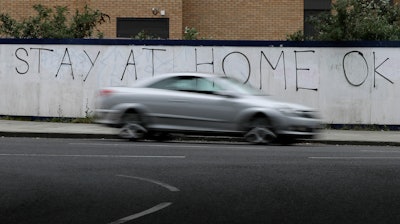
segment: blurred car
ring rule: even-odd
[[[120,137],[133,140],[164,136],[171,133],[225,136],[242,136],[248,142],[259,144],[267,144],[273,142],[290,143],[300,139],[315,137],[321,125],[317,111],[305,106],[276,101],[260,91],[231,78],[221,75],[197,73],[170,73],[155,76],[146,80],[138,81],[133,87],[109,87],[101,89],[96,100],[95,119],[97,123],[120,128]]]

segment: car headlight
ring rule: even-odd
[[[279,108],[278,110],[283,114],[286,116],[295,117],[301,117],[302,115],[302,111],[298,111],[292,108],[287,107],[285,108]]]
[[[283,108],[279,108],[278,111],[279,111],[286,116],[293,117],[299,117],[311,119],[319,119],[319,116],[317,112],[312,110],[297,110],[289,107],[285,107]]]

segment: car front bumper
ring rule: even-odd
[[[293,117],[295,118],[290,118],[285,120],[284,125],[283,125],[279,127],[276,131],[277,136],[282,136],[297,139],[311,139],[316,137],[321,131],[323,127],[323,126],[322,122],[318,119],[300,118]]]

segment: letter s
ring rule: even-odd
[[[23,64],[26,64],[26,68],[27,67],[25,71],[20,71],[17,67],[15,68],[17,72],[17,73],[22,74],[26,74],[29,70],[29,64],[26,60],[22,59],[19,55],[20,50],[21,51],[25,52],[26,56],[28,56],[28,53],[26,49],[22,48],[18,48],[15,52],[15,54],[16,58],[25,63]]]

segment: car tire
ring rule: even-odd
[[[171,140],[173,140],[173,136],[171,134],[163,132],[151,132],[148,134],[148,138],[155,141],[161,142],[165,142]]]
[[[266,117],[258,116],[256,116],[249,121],[248,130],[244,136],[245,140],[251,143],[256,144],[262,144],[266,145],[271,143],[275,141],[277,137],[275,133],[272,131],[271,124],[270,120]]]
[[[286,137],[279,137],[278,139],[277,137],[277,142],[281,145],[288,146],[293,145],[300,142],[300,140],[294,138]]]
[[[142,121],[140,114],[135,111],[128,111],[121,117],[122,128],[121,128],[119,133],[119,137],[133,141],[144,139],[147,133],[147,131]]]

